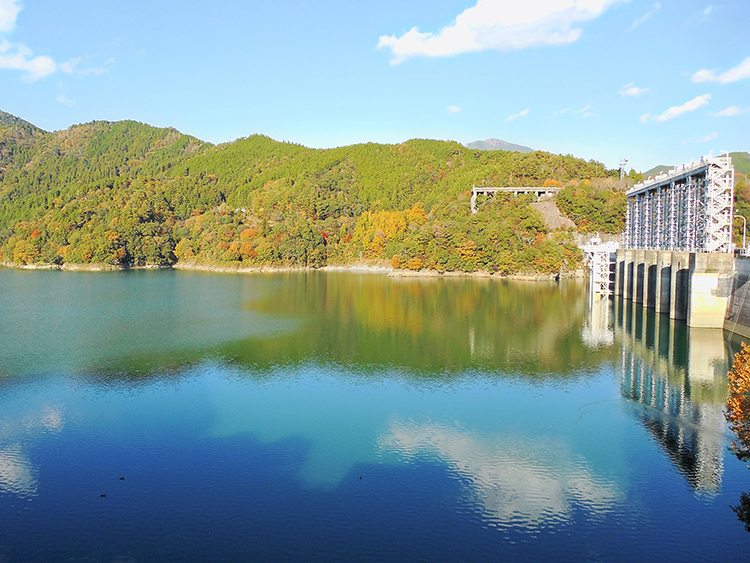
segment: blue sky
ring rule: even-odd
[[[0,108],[50,131],[93,120],[133,119],[157,126],[170,126],[215,144],[258,133],[312,147],[331,147],[363,142],[397,143],[412,138],[452,139],[463,143],[493,137],[543,150],[597,160],[615,168],[624,156],[637,171],[659,164],[679,164],[712,152],[750,150],[750,2],[743,0],[714,2],[686,0],[455,0],[358,2],[337,0],[256,2],[227,0],[166,2],[157,0],[0,0]]]

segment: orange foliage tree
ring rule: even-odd
[[[741,351],[736,354],[732,368],[728,374],[728,395],[726,403],[726,418],[732,431],[737,438],[732,444],[732,450],[741,460],[750,462],[750,346],[743,342]]]
[[[743,342],[741,351],[736,354],[734,360],[732,368],[728,374],[728,395],[726,403],[726,411],[725,415],[731,429],[736,436],[736,440],[732,442],[731,449],[740,460],[750,463],[750,347]],[[745,529],[750,533],[750,494],[741,492],[739,505],[731,507],[736,514],[739,520],[745,524]]]

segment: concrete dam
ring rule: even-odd
[[[584,249],[590,257],[592,283],[597,292],[612,293],[678,320],[685,320],[689,327],[723,328],[750,339],[750,300],[746,299],[750,283],[750,257],[746,257],[744,248],[736,249],[732,243],[732,233],[734,193],[734,168],[729,155],[715,157],[707,156],[635,185],[627,193],[626,224],[622,249],[602,248],[598,256],[595,248]]]

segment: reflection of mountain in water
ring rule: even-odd
[[[579,336],[587,308],[582,284],[575,281],[523,283],[491,279],[394,279],[383,275],[325,272],[298,272],[257,275],[211,275],[189,272],[114,272],[103,276],[68,273],[16,271],[0,275],[0,310],[8,313],[0,319],[0,377],[69,371],[102,376],[108,383],[117,377],[144,382],[154,374],[179,373],[209,357],[226,359],[261,373],[280,365],[314,362],[343,365],[352,372],[367,371],[373,366],[386,366],[411,375],[434,378],[475,369],[545,379],[564,379],[589,371],[613,355],[612,349],[588,350]]]
[[[721,329],[688,328],[684,322],[676,321],[630,302],[620,300],[615,302],[613,314],[616,336],[622,343],[621,378],[621,395],[627,399],[648,407],[637,411],[637,417],[683,475],[694,490],[701,493],[717,493],[720,489],[723,470],[724,428],[723,405],[725,398],[729,351]]]
[[[545,378],[565,378],[597,366],[612,355],[612,350],[590,351],[579,336],[586,309],[584,288],[573,280],[558,284],[510,282],[491,279],[395,279],[382,276],[314,272],[307,275],[290,275],[268,297],[252,302],[253,311],[272,317],[296,317],[300,322],[296,332],[272,338],[255,338],[232,343],[220,350],[219,354],[240,364],[261,367],[282,362],[306,362],[313,358],[344,365],[355,370],[374,365],[388,366],[414,374],[442,377],[469,369],[478,369]]]

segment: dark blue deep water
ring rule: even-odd
[[[242,276],[165,271],[90,273],[0,270],[0,562],[381,561],[697,561],[750,561],[750,536],[731,508],[750,487],[750,471],[727,450],[731,438],[723,419],[727,366],[740,342],[719,330],[692,329],[623,301],[590,299],[582,283],[522,283],[466,279],[392,279],[385,276],[317,272]]]

